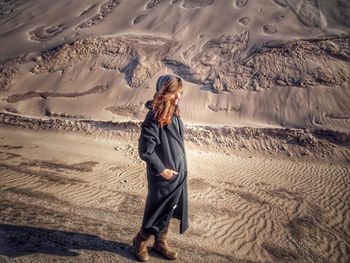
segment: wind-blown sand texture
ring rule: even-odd
[[[73,257],[75,261],[105,261],[128,262],[134,258],[130,238],[138,228],[141,220],[146,191],[145,165],[137,156],[137,144],[103,137],[73,135],[69,133],[36,132],[32,131],[4,128],[8,132],[0,137],[1,215],[1,245],[0,254],[3,261],[9,262],[18,257],[26,261],[43,261]],[[272,158],[251,157],[242,151],[235,155],[192,149],[188,151],[189,164],[190,214],[191,227],[185,235],[178,235],[178,225],[173,223],[171,227],[171,241],[177,249],[181,251],[179,261],[196,262],[344,262],[348,261],[349,214],[349,177],[350,169],[348,165],[333,165],[310,162],[306,163]]]
[[[145,165],[137,156],[137,141],[141,123],[147,111],[143,103],[154,95],[156,79],[165,72],[179,75],[184,80],[184,95],[180,102],[182,118],[185,122],[189,169],[190,229],[185,235],[179,235],[176,221],[172,224],[170,241],[180,253],[179,262],[349,262],[350,258],[350,171],[350,2],[346,0],[149,0],[128,1],[124,0],[47,1],[2,0],[0,7],[0,261],[43,262],[66,260],[80,261],[129,262],[134,260],[131,240],[141,223],[146,190]],[[151,261],[163,261],[161,257],[152,252]]]

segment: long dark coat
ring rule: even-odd
[[[171,123],[166,126],[160,127],[155,117],[150,105],[151,101],[147,101],[146,106],[149,110],[141,127],[141,134],[139,138],[139,145],[138,149],[140,158],[146,162],[147,166],[148,193],[145,206],[142,227],[148,232],[155,234],[163,230],[172,217],[180,220],[180,234],[184,233],[188,227],[188,199],[187,176],[187,165],[184,144],[184,128],[181,120],[178,116],[179,130]],[[159,174],[166,168],[171,169],[179,173],[172,178],[169,181]]]

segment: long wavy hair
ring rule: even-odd
[[[157,92],[154,96],[152,104],[153,111],[155,112],[155,117],[161,127],[167,125],[171,122],[173,115],[179,116],[180,112],[178,105],[175,104],[175,100],[173,97],[173,95],[180,91],[183,87],[182,80],[178,77],[170,75],[158,88],[157,86]]]

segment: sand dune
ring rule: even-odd
[[[155,0],[129,1],[125,0],[45,1],[0,0],[0,261],[46,262],[71,260],[79,262],[134,262],[131,238],[140,226],[146,192],[145,164],[138,158],[137,143],[141,123],[147,111],[143,103],[153,97],[157,78],[162,74],[171,73],[179,75],[184,81],[184,94],[180,102],[181,116],[185,124],[185,138],[188,151],[190,199],[190,229],[185,235],[178,235],[178,221],[171,226],[171,243],[181,252],[178,262],[349,262],[350,238],[349,192],[350,130],[350,3],[345,0]],[[164,261],[160,256],[151,251],[152,261]]]
[[[39,117],[45,115],[46,110],[43,105],[48,105],[50,110],[65,115],[76,115],[107,119],[125,116],[122,109],[130,108],[129,120],[141,121],[144,111],[143,102],[152,96],[153,90],[149,88],[155,81],[160,72],[171,71],[188,81],[183,102],[184,119],[189,122],[201,124],[223,124],[239,126],[278,126],[348,130],[350,126],[348,113],[349,71],[348,36],[285,42],[272,41],[252,46],[246,54],[249,37],[248,30],[238,35],[224,35],[210,40],[203,45],[201,51],[195,55],[191,55],[196,48],[195,44],[180,52],[185,59],[191,57],[189,64],[169,58],[182,46],[177,42],[169,39],[142,36],[99,37],[83,40],[38,54],[34,54],[10,59],[3,63],[1,75],[1,85],[3,100],[1,107],[10,111]],[[194,103],[189,99],[194,95],[199,99]],[[275,30],[266,24],[265,31]],[[78,108],[74,106],[78,100],[82,107]],[[91,106],[90,100],[99,100]],[[55,86],[54,92],[47,84]],[[29,104],[22,102],[31,98]],[[71,98],[71,100],[63,100],[59,98]],[[38,111],[32,112],[36,106]]]

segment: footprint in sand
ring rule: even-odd
[[[286,1],[287,0],[272,0],[272,2],[281,7],[286,8],[288,5]]]
[[[262,29],[265,34],[273,34],[277,32],[277,28],[276,25],[272,24],[266,24],[264,25],[263,25]]]
[[[181,6],[184,8],[199,8],[209,6],[213,4],[215,0],[184,0],[183,4]]]
[[[50,39],[61,32],[65,30],[66,27],[67,29],[67,25],[63,24],[52,25],[54,26],[45,27],[43,26],[37,27],[28,33],[30,37],[31,40],[41,42],[46,41]]]
[[[239,24],[240,23],[245,26],[246,26],[250,23],[251,19],[249,16],[245,16],[238,19]]]
[[[108,15],[123,1],[121,0],[111,0],[102,4],[100,8],[99,13],[92,17],[84,21],[78,25],[75,29],[81,28],[79,29],[90,27],[98,24],[102,22],[105,18]],[[87,13],[88,12],[95,6],[92,6],[89,10],[89,8],[85,10],[86,12],[81,13],[80,16]]]
[[[140,24],[138,23],[142,22],[147,15],[148,14],[144,14],[140,15],[134,18],[132,22],[133,25]]]
[[[17,9],[14,8],[16,7],[13,3],[12,4],[10,0],[4,0],[6,1],[1,1],[0,4],[0,15],[5,15],[13,12]]]
[[[235,0],[235,3],[234,1],[236,8],[241,8],[247,5],[248,1],[249,0]]]
[[[146,7],[146,9],[150,9],[157,6],[163,2],[165,0],[150,0],[146,5],[145,9]]]
[[[96,4],[88,6],[84,11],[83,11],[77,16],[80,17],[88,13],[98,5]]]
[[[312,27],[319,27],[324,26],[326,25],[326,21],[323,16],[317,1],[315,0],[309,0],[307,1],[288,1],[289,6],[296,15],[301,23],[302,23],[307,26]]]

